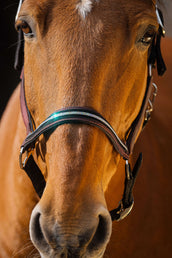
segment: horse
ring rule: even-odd
[[[134,145],[142,129],[142,125],[148,120],[152,110],[150,97],[152,73],[152,68],[156,62],[159,70],[159,74],[163,73],[164,67],[159,46],[161,36],[164,34],[161,14],[152,0],[137,0],[93,1],[89,0],[73,1],[25,0],[20,2],[16,18],[16,28],[24,38],[24,67],[21,74],[22,82],[15,90],[8,104],[1,121],[0,174],[1,191],[0,200],[1,205],[0,218],[1,231],[0,236],[1,257],[25,257],[41,255],[41,257],[101,257],[108,255],[112,257],[118,255],[118,251],[112,246],[116,238],[114,234],[118,223],[114,222],[112,231],[112,220],[119,221],[129,213],[133,205],[132,189],[141,161],[140,155],[132,172],[128,161]],[[20,37],[18,52],[23,60],[22,40]],[[122,157],[125,161],[125,172],[124,174]],[[154,53],[158,48],[158,58]],[[20,167],[18,159],[20,149]]]

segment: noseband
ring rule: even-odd
[[[118,221],[126,217],[130,212],[133,206],[134,201],[132,192],[135,180],[142,162],[142,154],[139,155],[133,170],[131,170],[128,160],[130,155],[132,152],[136,138],[141,127],[144,127],[147,122],[150,118],[150,115],[153,109],[153,102],[151,97],[152,89],[152,84],[154,89],[153,96],[153,101],[156,94],[157,86],[151,82],[152,76],[152,66],[157,63],[158,74],[161,75],[165,72],[166,68],[161,55],[160,46],[160,42],[161,36],[164,36],[162,15],[159,9],[156,6],[156,11],[159,24],[159,31],[151,46],[151,53],[148,62],[148,72],[146,90],[140,110],[129,131],[127,139],[123,141],[119,138],[115,131],[105,118],[99,113],[93,109],[88,107],[69,107],[58,110],[53,113],[46,119],[34,130],[33,127],[33,121],[26,102],[24,82],[24,71],[22,71],[21,78],[21,86],[20,97],[22,117],[27,130],[27,136],[21,147],[19,159],[20,167],[25,170],[25,171],[30,178],[35,189],[40,199],[45,189],[46,182],[42,173],[35,161],[32,155],[36,143],[40,135],[51,134],[54,129],[64,124],[85,124],[96,127],[103,131],[109,139],[116,151],[123,157],[126,162],[125,169],[125,180],[123,197],[118,207],[110,212],[111,218]],[[20,61],[23,54],[23,50],[20,45],[17,49],[17,53],[14,67],[19,68],[23,66]],[[21,0],[20,2],[19,10],[22,2]],[[21,37],[21,32],[19,32],[19,37]],[[26,154],[24,159],[22,156]],[[19,9],[17,13],[18,15]]]

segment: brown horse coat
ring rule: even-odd
[[[111,226],[108,211],[118,205],[123,191],[124,172],[122,168],[122,162],[116,169],[120,158],[118,154],[112,155],[112,147],[105,136],[94,128],[71,126],[63,126],[51,136],[45,149],[45,139],[41,137],[35,157],[41,168],[47,181],[47,185],[44,194],[32,215],[32,220],[35,215],[43,214],[40,224],[49,226],[43,232],[47,238],[45,245],[40,230],[37,236],[42,240],[41,248],[48,248],[47,242],[54,250],[55,240],[47,237],[50,226],[54,225],[57,231],[57,222],[61,224],[62,235],[64,239],[61,245],[66,241],[76,248],[77,244],[75,234],[79,234],[77,230],[85,231],[97,223],[97,217],[102,217],[105,228],[100,224],[101,233],[97,241],[100,251],[92,247],[93,252],[85,256],[90,257],[100,257],[104,251],[109,238],[110,242],[105,253],[105,257],[157,257],[168,256],[170,252],[170,213],[167,196],[171,195],[169,157],[168,145],[171,139],[171,133],[169,129],[170,119],[165,119],[164,114],[169,112],[170,108],[168,83],[166,83],[167,91],[159,95],[159,102],[163,103],[162,108],[156,103],[157,109],[151,123],[145,131],[136,148],[143,150],[145,156],[142,171],[142,175],[138,178],[135,191],[135,209],[131,216],[124,221],[113,224],[112,234],[110,238]],[[107,86],[112,83],[113,71],[109,71],[109,62],[102,53],[100,58],[102,62],[100,66],[98,60],[94,63],[84,58],[84,66],[78,57],[74,67],[75,56],[80,57],[85,55],[89,51],[89,57],[100,53],[91,36],[89,46],[85,44],[86,38],[86,32],[83,38],[75,37],[71,43],[65,46],[66,51],[52,56],[51,49],[58,43],[60,47],[67,42],[64,35],[63,42],[55,42],[48,46],[48,50],[42,58],[42,63],[33,55],[32,50],[38,50],[34,53],[42,54],[47,46],[45,42],[53,35],[51,30],[47,36],[46,26],[37,36],[44,40],[45,45],[41,47],[34,43],[31,49],[28,41],[26,47],[27,54],[25,59],[26,75],[26,94],[31,112],[37,126],[44,120],[46,116],[62,105],[89,105],[103,112],[106,117],[110,119],[120,136],[122,138],[139,110],[144,93],[144,88],[146,77],[147,52],[140,52],[134,47],[129,49],[120,42],[115,33],[114,27],[109,27],[113,32],[107,42],[107,46],[112,46],[111,37],[116,37],[116,48],[120,51],[112,57],[113,51],[109,50],[108,57],[112,62],[124,54],[121,49],[125,50],[125,58],[122,62],[129,60],[126,66],[133,70],[137,68],[137,73],[130,75],[128,70],[122,66],[117,68],[117,72],[123,72],[123,78],[116,78],[116,85],[123,87],[117,87],[115,92]],[[0,176],[1,189],[0,200],[1,205],[0,214],[0,243],[1,257],[21,257],[32,256],[38,253],[29,239],[29,222],[32,210],[39,200],[33,189],[28,177],[19,169],[18,160],[19,148],[25,136],[25,129],[20,112],[18,87],[15,91],[2,118],[0,131],[1,137],[0,155],[1,159]],[[58,60],[60,64],[66,63],[71,69],[62,70],[59,64],[57,68],[59,77],[55,79],[55,83],[60,86],[58,96],[53,90],[53,79],[57,72],[52,66]],[[96,37],[96,44],[101,42],[99,35],[102,28],[100,22],[96,28],[89,28],[89,32]],[[98,72],[103,71],[110,76],[107,81],[94,74],[87,76],[87,71],[92,72],[93,67]],[[113,107],[116,118],[112,118],[113,114],[109,113],[108,104],[113,96],[116,100]],[[41,70],[34,69],[38,64],[44,68],[44,62],[51,66],[51,70]],[[61,18],[65,25],[70,18],[63,20],[71,10],[70,6]],[[27,0],[25,7],[32,11],[34,0],[27,5]],[[157,26],[154,13],[148,20]],[[150,1],[142,2],[145,8],[151,7]],[[58,33],[67,33],[66,28],[60,27]],[[82,46],[82,48],[78,48],[71,52],[71,46]],[[122,40],[126,35],[126,31],[122,31],[120,35]],[[79,92],[81,82],[77,78],[82,78],[83,87]],[[77,24],[75,19],[71,19],[71,25]],[[107,210],[103,193],[106,192]],[[56,250],[64,256],[66,251]],[[39,87],[30,87],[30,82]],[[110,175],[102,174],[107,169]],[[38,15],[37,18],[40,22],[43,17]],[[126,6],[133,7],[133,1]],[[110,16],[110,22],[116,23]],[[95,88],[95,81],[100,86]],[[132,40],[127,43],[133,46]],[[134,57],[140,58],[140,63]],[[122,91],[126,86],[128,91]],[[141,10],[142,5],[136,6]],[[79,75],[75,78],[76,70]],[[107,85],[106,92],[103,86]],[[135,9],[131,10],[135,15]],[[59,40],[57,33],[55,38]],[[47,88],[47,77],[49,83]],[[170,60],[166,66],[170,65]],[[57,160],[57,156],[62,158]],[[106,28],[110,25],[107,23]],[[83,237],[82,241],[86,241]]]

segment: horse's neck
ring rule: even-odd
[[[17,87],[13,94],[3,115],[0,126],[0,134],[1,138],[0,151],[0,158],[2,162],[0,162],[0,229],[0,246],[4,241],[6,248],[6,253],[4,253],[4,257],[12,257],[10,252],[13,248],[13,244],[20,249],[22,245],[22,242],[28,241],[29,237],[23,229],[29,227],[30,214],[34,205],[35,205],[36,200],[34,197],[34,192],[31,184],[29,178],[25,174],[19,167],[18,159],[20,147],[22,141],[25,137],[26,131],[22,119],[20,110],[19,95],[19,87]]]
[[[9,101],[6,109],[2,117],[0,128],[1,141],[0,150],[0,156],[3,160],[3,162],[1,162],[1,171],[5,171],[0,174],[1,177],[5,175],[6,177],[5,172],[9,170],[11,166],[12,163],[14,167],[16,158],[17,150],[19,150],[20,139],[23,135],[24,137],[24,129],[23,124],[21,120],[20,110],[19,95],[19,87],[17,87]]]

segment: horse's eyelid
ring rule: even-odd
[[[20,26],[20,25],[19,21],[16,21],[14,25],[14,26],[17,32],[19,30]]]

